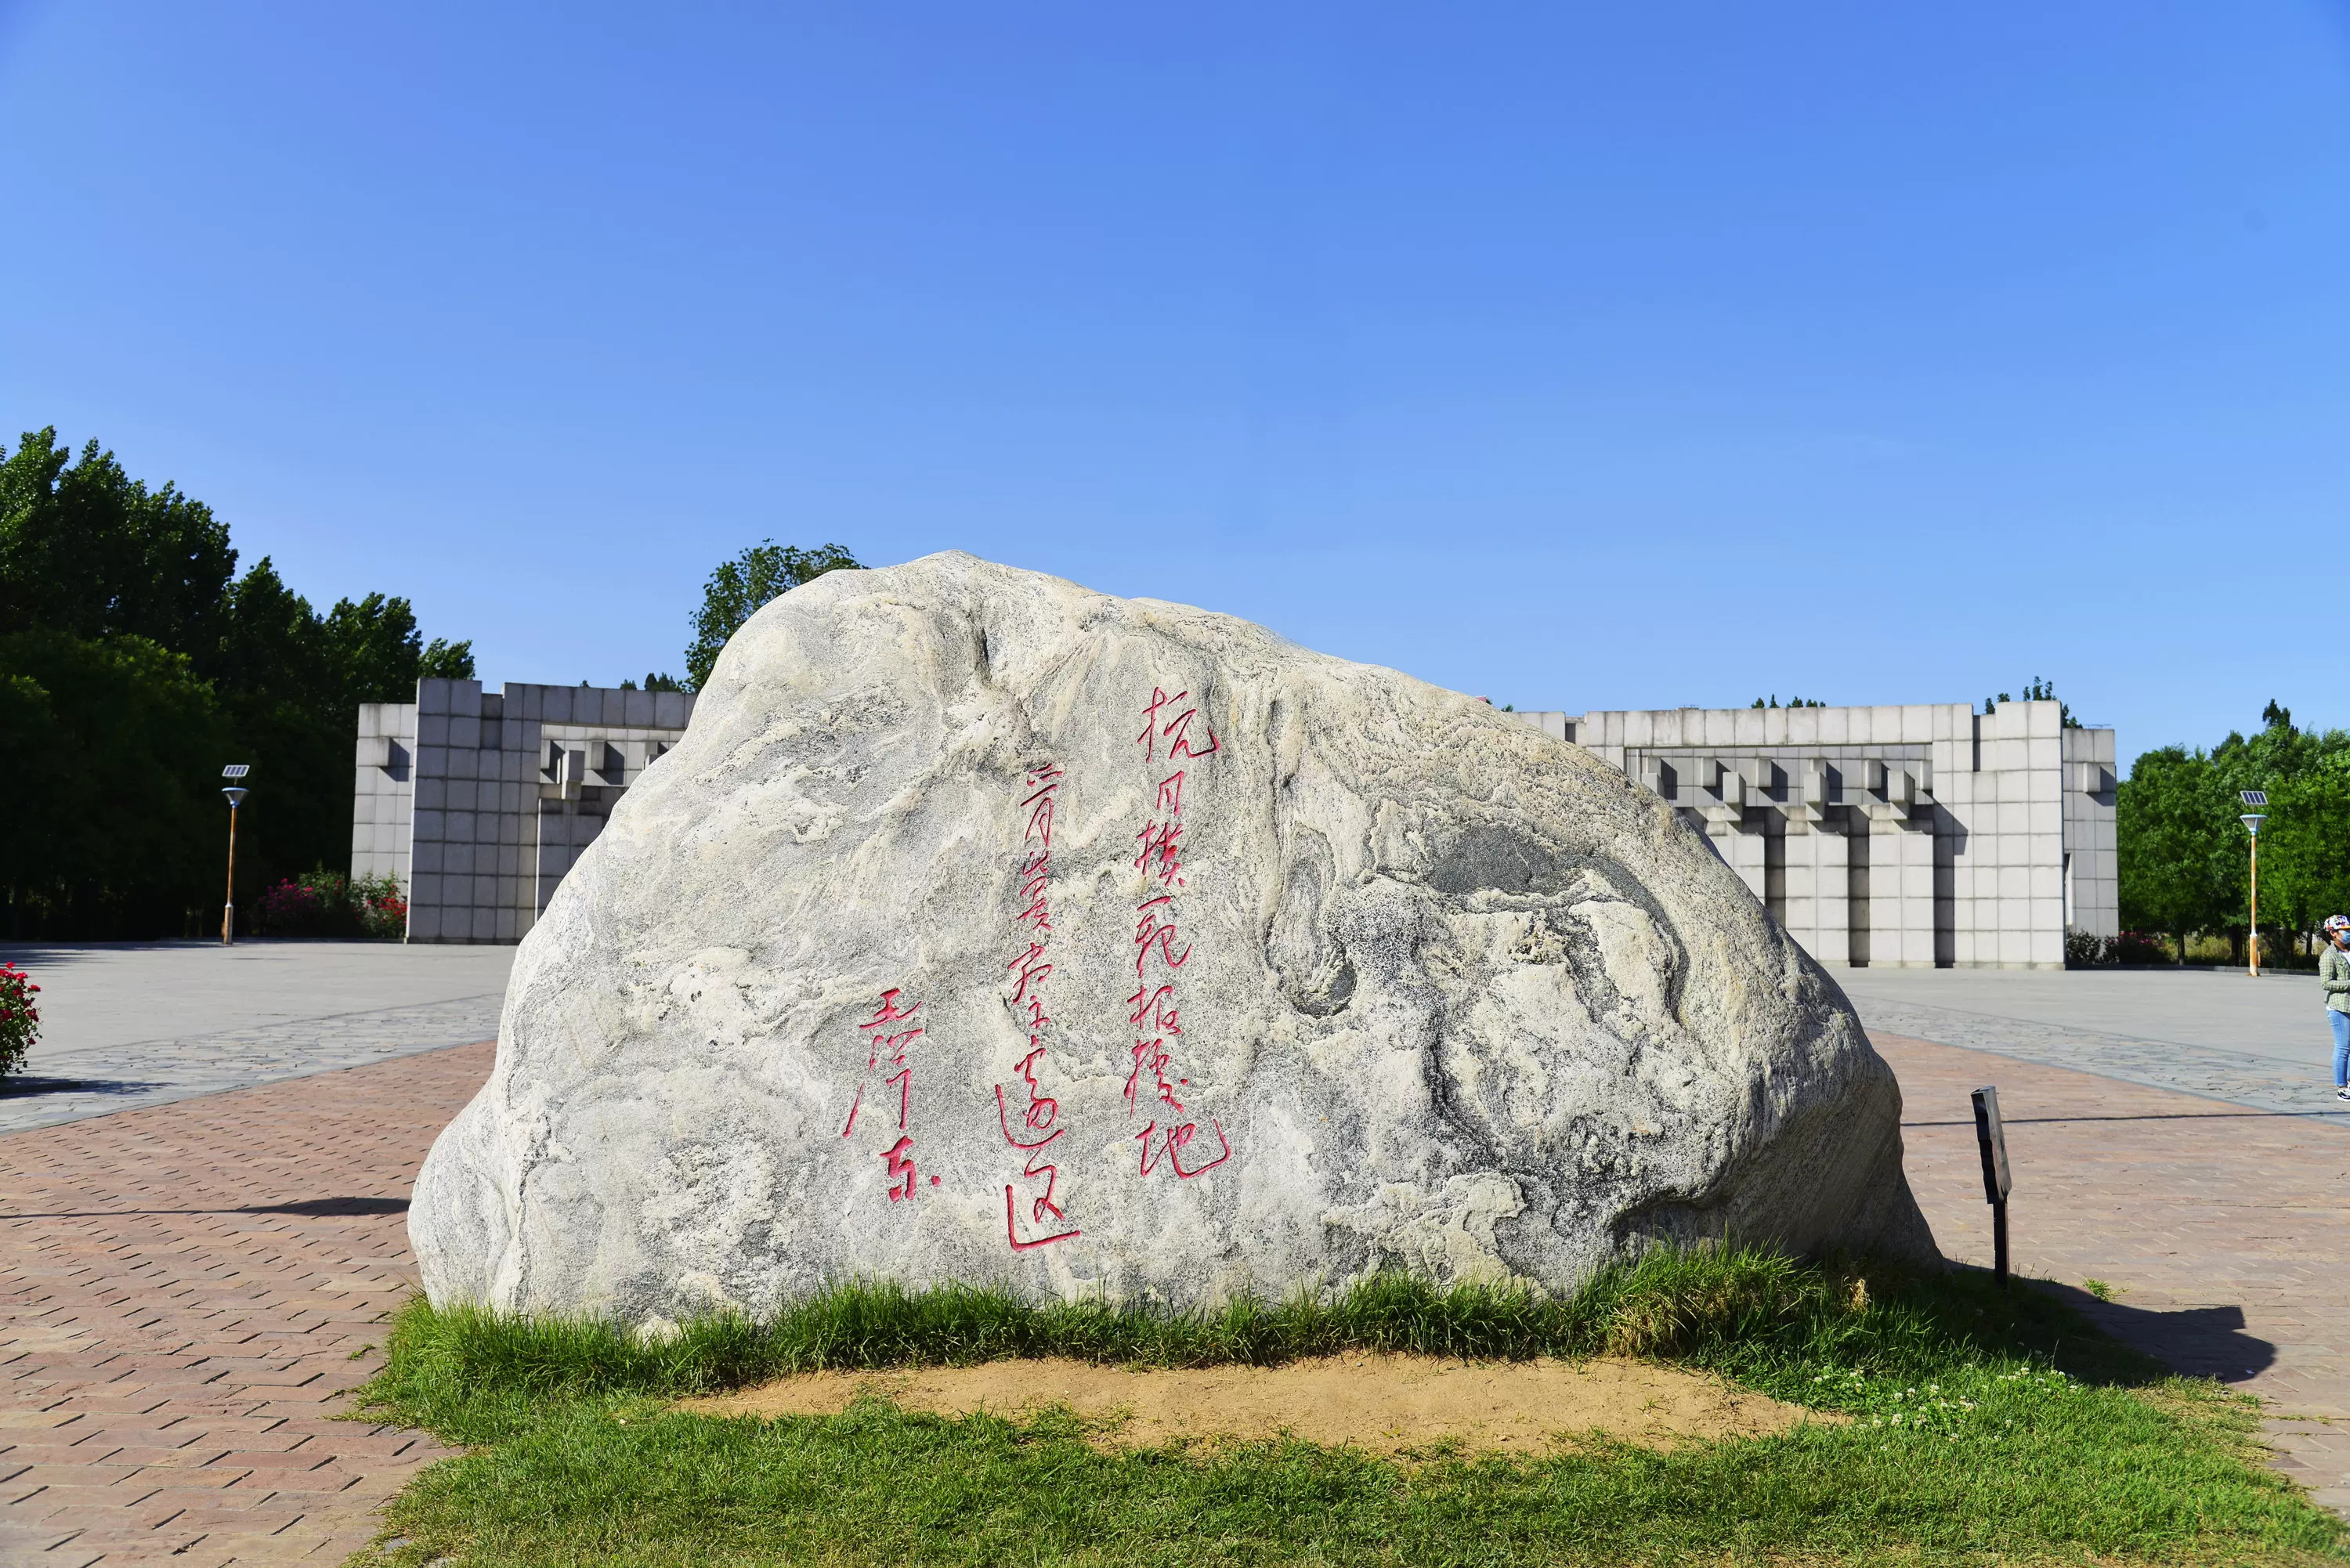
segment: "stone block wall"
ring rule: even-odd
[[[2012,702],[1979,716],[1969,703],[1833,708],[1528,712],[1516,717],[1544,732],[1582,744],[1677,805],[1807,950],[1827,965],[2062,967],[2067,926],[2107,936],[2118,929],[2114,863],[2114,732],[2064,726],[2058,702]]]
[[[509,683],[502,692],[485,693],[475,680],[420,680],[415,704],[365,704],[359,712],[359,786],[355,794],[353,867],[400,875],[410,901],[408,940],[430,942],[514,942],[527,933],[562,877],[599,832],[614,800],[681,737],[691,714],[691,694]],[[397,774],[380,760],[403,753],[405,772]]]
[[[369,703],[359,706],[357,746],[351,874],[355,878],[391,875],[405,890],[411,886],[411,842],[417,719],[416,703]]]

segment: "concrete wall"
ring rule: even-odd
[[[1856,708],[1627,711],[1516,714],[1531,727],[1585,746],[1675,804],[1805,949],[1825,964],[2062,968],[2066,925],[2106,936],[2117,930],[2114,857],[2114,732],[2063,727],[2058,702],[2012,702],[1979,716],[1968,703]]]
[[[418,705],[411,703],[368,703],[359,709],[351,873],[354,877],[392,876],[405,890],[411,886],[411,837]]]
[[[408,940],[425,942],[514,942],[525,935],[565,874],[599,832],[614,801],[684,734],[694,704],[691,694],[509,683],[501,693],[484,693],[477,680],[421,680],[415,704],[365,704],[359,713],[359,782],[354,808],[354,872],[389,870],[400,877],[410,899]],[[384,763],[396,750],[407,757],[400,773]]]

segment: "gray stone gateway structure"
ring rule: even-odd
[[[515,943],[529,931],[580,853],[598,836],[618,798],[684,733],[695,700],[691,693],[508,683],[501,693],[484,693],[476,680],[420,680],[415,703],[367,703],[359,710],[352,875],[397,877],[409,897],[409,941]]]
[[[1805,950],[1827,965],[2062,968],[2067,929],[2109,937],[2118,931],[2115,858],[2115,737],[2112,729],[2064,726],[2059,703],[2018,701],[1980,716],[1967,704],[1822,708],[1520,712],[1510,717],[1593,753],[1675,805]],[[474,680],[422,680],[415,703],[363,705],[359,711],[352,875],[395,875],[410,896],[410,941],[515,943],[531,929],[567,872],[646,767],[681,740],[696,702],[693,694],[512,683],[489,694]]]
[[[1804,949],[1824,964],[1843,966],[2063,968],[2067,928],[2106,938],[2116,933],[2115,732],[2064,724],[2058,701],[2013,701],[1981,715],[1970,704],[1518,713],[1523,722],[1593,752],[1679,808]]]

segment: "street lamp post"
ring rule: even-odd
[[[2250,834],[2250,973],[2252,978],[2260,977],[2257,920],[2257,836],[2265,818],[2264,814],[2256,809],[2239,816]],[[2264,791],[2247,790],[2240,792],[2241,801],[2248,807],[2260,808],[2269,804]]]
[[[244,786],[230,785],[221,791],[227,799],[231,815],[228,845],[226,897],[222,931],[223,945],[233,945],[234,937],[234,872],[237,809],[249,792]],[[243,779],[249,772],[249,764],[231,764],[224,767],[222,777],[233,780]]]

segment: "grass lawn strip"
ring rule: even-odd
[[[1382,1563],[1431,1564],[1732,1562],[2343,1562],[2343,1526],[2258,1462],[2255,1403],[2205,1383],[2169,1378],[2042,1293],[1887,1263],[1813,1266],[1756,1251],[1655,1252],[1561,1299],[1381,1277],[1329,1302],[1239,1303],[1214,1315],[1021,1304],[996,1292],[857,1286],[827,1293],[765,1324],[712,1319],[650,1345],[598,1324],[522,1323],[411,1304],[395,1324],[388,1367],[364,1393],[369,1414],[421,1425],[475,1451],[427,1470],[392,1504],[393,1562],[469,1564]],[[1717,1374],[1773,1397],[1852,1417],[1763,1437],[1658,1449],[1595,1438],[1536,1459],[1420,1452],[1406,1462],[1289,1440],[1103,1453],[1074,1412],[940,1418],[868,1398],[833,1416],[720,1418],[675,1411],[671,1402],[807,1371],[965,1365],[1008,1355],[1059,1355],[1129,1366],[1273,1365],[1352,1351],[1502,1359],[1634,1355]]]

